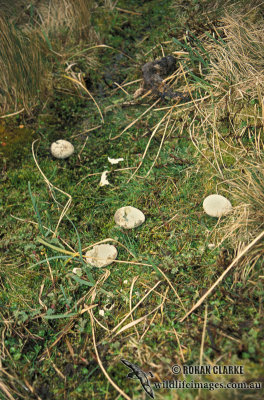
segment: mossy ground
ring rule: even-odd
[[[125,158],[118,168],[138,166],[154,126],[160,121],[162,111],[152,111],[116,140],[111,140],[152,104],[150,100],[133,106],[121,106],[127,95],[116,89],[115,83],[129,82],[141,78],[140,67],[144,62],[163,56],[159,43],[170,41],[172,37],[182,38],[189,15],[194,13],[199,30],[207,29],[204,17],[198,13],[208,2],[190,1],[182,6],[182,12],[174,13],[171,1],[118,1],[118,8],[112,10],[100,7],[94,10],[93,21],[104,43],[127,54],[107,49],[97,49],[101,67],[90,73],[91,91],[103,112],[104,125],[92,100],[68,96],[58,91],[43,113],[27,124],[20,115],[12,119],[0,132],[29,129],[29,141],[23,150],[13,142],[14,158],[7,151],[3,162],[1,207],[3,214],[1,231],[0,310],[2,329],[1,366],[10,376],[2,373],[1,377],[16,399],[121,399],[105,377],[97,363],[92,336],[91,321],[87,311],[74,316],[51,319],[55,315],[63,315],[85,296],[90,288],[84,281],[76,281],[70,273],[74,267],[82,266],[79,261],[53,257],[65,255],[40,244],[37,239],[39,235],[49,243],[63,249],[78,251],[78,239],[83,248],[106,238],[117,240],[135,256],[130,255],[124,247],[118,246],[118,259],[135,263],[116,263],[107,268],[110,272],[91,304],[97,304],[93,315],[111,331],[129,311],[130,290],[133,281],[132,307],[159,281],[158,286],[137,309],[133,316],[134,320],[147,314],[164,301],[152,322],[153,313],[146,320],[114,337],[97,324],[95,332],[100,358],[107,372],[123,391],[135,399],[147,398],[138,381],[126,379],[127,370],[120,361],[122,357],[153,372],[156,381],[175,379],[170,370],[173,364],[199,364],[202,335],[205,317],[205,303],[182,322],[178,322],[184,315],[221,274],[232,258],[222,249],[209,249],[207,245],[213,241],[216,221],[205,215],[202,208],[202,201],[220,182],[200,156],[190,139],[187,127],[182,128],[180,115],[173,131],[167,136],[156,164],[147,178],[142,178],[150,169],[160,146],[162,132],[154,136],[137,178],[127,182],[134,169],[109,173],[110,186],[99,187],[100,175],[104,170],[113,170],[106,158]],[[210,376],[201,380],[220,382],[259,381],[263,375],[263,279],[243,282],[236,281],[231,271],[207,300],[207,326],[203,354],[203,364],[220,362],[225,365],[244,365],[245,376]],[[162,389],[154,392],[157,399],[198,399],[246,398],[246,391],[234,392]],[[31,146],[32,139],[41,139],[33,146],[38,164],[49,181],[73,198],[70,208],[60,224],[57,239],[51,238],[63,207],[57,207],[32,157]],[[126,204],[143,210],[147,221],[134,231],[124,231],[116,227],[113,218],[115,211]],[[52,159],[49,152],[50,142],[61,138],[70,140],[75,146],[75,154],[67,161]],[[91,268],[93,279],[97,282],[106,271]],[[56,191],[56,200],[64,206],[68,197]],[[136,83],[126,88],[131,96],[140,84]],[[156,267],[161,269],[173,285],[174,292]],[[87,134],[81,132],[98,125],[102,126]],[[38,208],[33,208],[28,184]],[[158,107],[171,105],[169,101],[163,100]],[[193,376],[185,376],[187,381],[201,379]],[[105,307],[104,318],[98,314]],[[123,12],[123,8],[139,14]],[[85,299],[77,306],[84,307]],[[23,123],[27,128],[17,128]],[[165,53],[168,45],[163,43]],[[84,272],[82,279],[88,279]],[[261,394],[257,391],[254,398]]]

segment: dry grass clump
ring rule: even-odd
[[[218,229],[218,234],[222,236],[221,243],[227,241],[235,251],[236,256],[251,242],[264,231],[264,160],[260,162],[247,161],[240,165],[241,171],[238,178],[228,180],[230,196],[232,195],[233,203],[237,204],[230,215],[225,218]],[[236,274],[236,278],[244,280],[249,276],[255,265],[264,261],[264,241],[262,239],[253,247],[246,254],[240,262],[239,267]]]
[[[81,63],[83,69],[94,67],[96,63],[95,57],[89,52],[83,52],[78,56],[78,49],[98,43],[98,38],[91,24],[91,12],[93,5],[93,0],[50,0],[42,2],[33,2],[29,5],[24,4],[23,11],[18,15],[7,7],[0,13],[0,28],[2,35],[0,54],[0,76],[2,84],[0,94],[0,113],[14,112],[23,107],[27,113],[31,112],[38,100],[46,99],[51,92],[54,85],[54,73],[56,69],[56,76],[65,71],[67,61],[76,64]],[[22,1],[19,7],[23,7]]]
[[[193,142],[200,150],[206,160],[214,167],[214,171],[228,190],[230,199],[235,206],[232,213],[224,219],[216,230],[216,234],[220,237],[221,243],[226,242],[234,249],[236,257],[264,231],[264,164],[263,160],[264,140],[264,106],[263,101],[264,79],[264,30],[261,15],[264,7],[258,3],[250,3],[244,7],[232,7],[221,20],[221,28],[215,28],[215,34],[206,32],[200,38],[203,47],[210,58],[208,69],[201,77],[211,85],[210,90],[212,97],[201,105],[197,104],[196,116],[200,118],[194,130],[194,125],[189,128]],[[264,242],[261,238],[255,245],[251,247],[241,259],[235,273],[236,279],[244,280],[253,274],[259,273],[259,267],[264,259]]]
[[[264,87],[264,29],[260,19],[255,19],[256,8],[252,7],[253,12],[234,11],[230,14],[225,15],[221,20],[222,27],[218,30],[219,36],[208,41],[204,46],[210,55],[210,70],[207,79],[211,83],[213,94],[217,100],[218,118],[227,116],[232,118],[233,124],[240,120],[239,115],[243,110],[247,115],[249,112],[254,113],[254,108],[248,101],[256,99],[262,105],[262,94]]]
[[[11,104],[16,110],[19,106],[23,105],[27,111],[35,105],[39,93],[44,87],[45,65],[42,59],[42,55],[41,37],[36,33],[29,35],[18,30],[11,24],[3,18],[0,17],[0,30],[2,33],[1,37],[0,56],[1,85],[0,100],[1,107],[4,112]]]
[[[77,43],[81,40],[84,40],[88,43],[95,43],[98,39],[98,38],[91,24],[91,11],[94,4],[93,0],[55,0],[51,1],[49,0],[38,5],[34,10],[34,17],[43,32],[45,30],[46,35],[57,43],[57,46],[61,47],[69,44]]]

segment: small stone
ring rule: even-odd
[[[141,225],[145,221],[145,217],[143,213],[138,209],[130,206],[126,206],[117,210],[114,216],[115,223],[121,227],[126,229],[130,229],[135,228]]]
[[[91,265],[99,268],[104,267],[111,264],[116,258],[117,256],[117,249],[112,245],[106,244],[102,244],[100,245],[95,245],[91,250],[87,251],[85,255],[86,261],[87,263],[91,264]]]
[[[50,150],[52,155],[56,158],[61,159],[65,159],[71,156],[74,152],[74,146],[69,142],[65,140],[60,139],[55,142],[52,143]]]
[[[224,215],[225,215],[232,210],[232,206],[229,200],[227,199],[223,196],[215,194],[211,195],[210,195],[204,199],[203,206],[204,211],[209,215],[213,217],[220,217]]]

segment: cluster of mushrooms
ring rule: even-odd
[[[117,257],[117,250],[115,246],[108,244],[95,245],[94,247],[85,253],[86,262],[91,265],[100,268],[110,265]],[[114,220],[117,225],[124,229],[132,229],[137,227],[144,223],[145,217],[143,213],[137,208],[130,206],[125,206],[117,210],[114,215]],[[227,214],[232,210],[232,206],[229,200],[224,197],[223,195],[213,194],[206,197],[203,202],[203,208],[206,214],[212,217],[221,217]],[[65,140],[58,140],[52,144],[50,150],[53,157],[60,159],[65,159],[71,156],[74,152],[74,146],[69,142]],[[124,160],[122,159],[118,159],[116,160],[107,158],[111,163],[115,163]],[[78,274],[80,268],[74,268],[73,272]]]

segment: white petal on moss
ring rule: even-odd
[[[114,216],[115,223],[121,227],[127,229],[131,229],[140,226],[145,221],[145,217],[143,213],[138,209],[134,207],[129,206],[125,206],[117,210]]]
[[[209,245],[208,243],[208,247],[211,251],[214,247],[215,249],[215,244],[211,243]]]
[[[204,199],[203,206],[204,211],[209,215],[213,217],[220,217],[224,215],[225,215],[232,210],[232,206],[229,200],[227,199],[223,196],[216,194],[212,194],[214,195],[210,195]]]
[[[117,164],[122,161],[124,161],[124,158],[113,159],[108,157],[108,161],[112,164]]]
[[[74,150],[74,146],[69,142],[65,140],[60,139],[55,142],[52,143],[50,150],[52,155],[56,158],[61,159],[65,159],[69,157],[73,154]]]
[[[105,314],[103,309],[101,309],[100,311],[99,309],[99,314],[100,316],[104,316],[104,314]]]
[[[104,267],[111,264],[116,258],[117,256],[117,249],[112,245],[106,244],[102,244],[100,245],[95,245],[91,250],[87,251],[85,255],[86,261],[87,263],[91,264],[91,265],[99,268]]]
[[[103,187],[101,186],[109,185],[110,183],[107,178],[107,173],[108,175],[109,171],[104,171],[101,176],[101,179],[99,185],[99,186]]]

